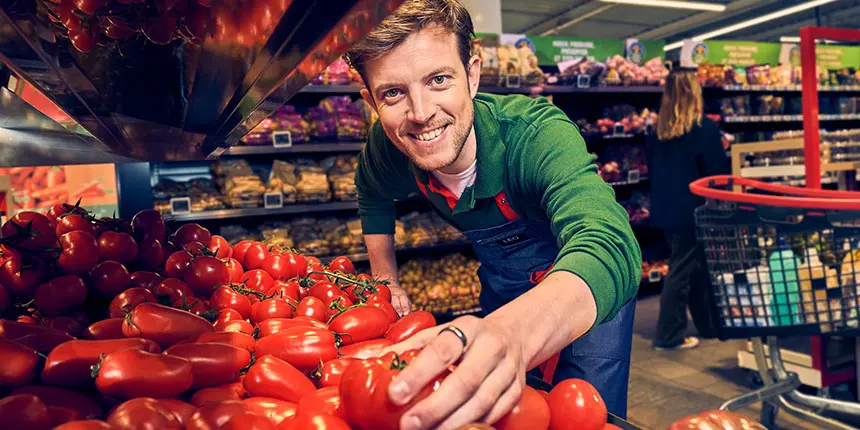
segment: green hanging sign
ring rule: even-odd
[[[518,47],[527,46],[535,52],[540,66],[554,66],[562,62],[579,59],[585,57],[604,62],[607,58],[617,55],[631,59],[631,57],[637,58],[641,64],[655,57],[663,58],[663,50],[664,42],[656,41],[638,41],[635,45],[626,46],[624,40],[610,39],[590,39],[562,37],[508,34],[502,34],[501,39],[501,44],[512,44]]]
[[[840,69],[849,67],[860,68],[860,47],[848,46],[824,45],[816,45],[816,60],[818,65],[823,68],[828,70],[835,69]]]
[[[682,63],[698,65],[703,63],[720,64],[735,66],[749,66],[759,64],[777,64],[780,58],[781,44],[775,43],[736,41],[696,41],[686,40],[682,49]]]

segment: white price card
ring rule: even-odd
[[[650,270],[648,273],[648,280],[650,283],[654,283],[658,282],[662,279],[662,275],[661,271],[654,269],[656,270]]]
[[[189,197],[178,197],[176,198],[172,198],[169,200],[170,208],[170,214],[175,215],[187,214],[191,212],[191,203]]]
[[[283,207],[283,194],[279,192],[272,193],[264,193],[264,207],[267,209],[275,209]]]
[[[521,76],[519,75],[506,75],[505,79],[505,83],[507,88],[519,88],[521,84]]]
[[[613,128],[613,136],[616,136],[625,134],[625,126],[622,124],[615,124]]]
[[[636,169],[634,169],[627,172],[627,182],[633,184],[640,182],[641,178],[640,174],[640,170]]]
[[[293,146],[292,145],[291,131],[276,131],[272,133],[273,145],[276,148],[284,148]]]
[[[579,75],[577,78],[577,88],[590,88],[590,84],[591,78],[589,75]]]

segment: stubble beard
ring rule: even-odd
[[[420,169],[424,171],[433,171],[443,169],[452,165],[459,159],[474,125],[474,107],[470,105],[464,119],[466,121],[459,121],[458,123],[463,126],[463,130],[453,126],[453,146],[454,150],[452,156],[447,160],[441,163],[434,163],[432,164],[424,163],[410,151],[405,152],[406,156]]]

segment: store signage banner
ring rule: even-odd
[[[715,64],[722,64],[734,66],[749,66],[759,64],[777,64],[780,58],[781,44],[775,43],[736,41],[699,41],[685,40],[681,55],[682,65],[688,66],[706,63]]]
[[[816,46],[816,60],[818,65],[827,70],[847,68],[851,67],[856,68],[860,67],[860,47],[852,46],[824,45],[820,44]],[[780,57],[780,64],[789,64],[795,66],[800,66],[800,47],[796,44],[783,44]]]
[[[662,58],[664,42],[658,41],[648,41],[631,39],[627,41],[615,39],[590,39],[512,34],[502,34],[500,38],[500,44],[510,44],[518,47],[527,46],[535,52],[540,66],[554,66],[562,62],[587,58],[602,62],[611,57],[617,55],[633,60],[638,59],[640,65],[650,59],[657,57]]]

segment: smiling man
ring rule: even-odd
[[[478,94],[480,59],[470,53],[473,26],[467,10],[454,0],[409,0],[348,52],[347,59],[361,74],[367,87],[360,94],[380,115],[360,156],[356,177],[361,221],[374,276],[392,281],[392,302],[401,314],[409,313],[410,301],[398,282],[393,237],[396,212],[394,202],[416,192],[426,196],[434,210],[469,238],[480,261],[481,297],[484,318],[462,317],[441,329],[427,330],[394,347],[395,351],[424,348],[390,387],[389,396],[395,404],[407,404],[425,384],[456,362],[457,367],[436,392],[413,406],[399,423],[403,429],[453,428],[472,421],[495,422],[514,406],[526,382],[526,372],[537,374],[542,367],[544,380],[556,382],[569,378],[587,379],[600,391],[612,413],[625,416],[635,292],[640,281],[641,255],[624,209],[615,201],[613,190],[600,178],[578,129],[563,112],[544,99]]]

